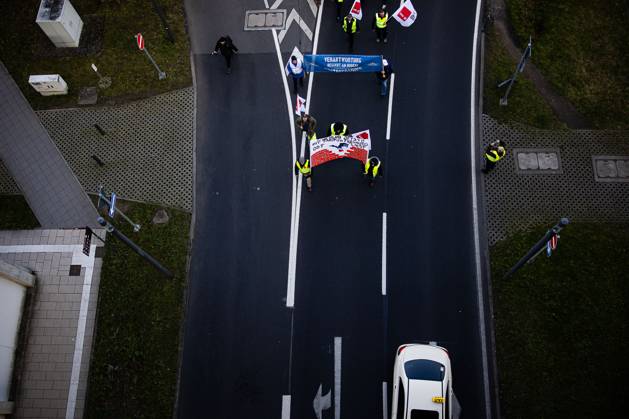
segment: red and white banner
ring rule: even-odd
[[[370,133],[368,129],[348,136],[332,136],[310,140],[310,156],[311,168],[337,159],[348,158],[358,160],[364,164],[367,160],[371,146]]]
[[[363,13],[362,12],[362,8],[361,1],[359,0],[355,0],[350,11],[350,14],[359,20],[362,20]]]
[[[306,106],[305,108],[306,103],[306,99],[302,98],[301,96],[297,95],[296,101],[295,112],[296,115],[301,116],[302,112],[305,113],[306,111]]]
[[[417,18],[417,13],[415,9],[410,0],[407,0],[401,4],[399,8],[393,13],[392,17],[399,22],[402,26],[407,27],[411,26]]]

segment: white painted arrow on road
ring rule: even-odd
[[[322,396],[322,384],[320,384],[316,395],[313,401],[313,408],[315,412],[317,419],[322,419],[322,414],[323,410],[328,410],[331,406],[331,389],[325,394],[327,395]]]

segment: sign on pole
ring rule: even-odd
[[[116,194],[112,192],[111,195],[110,201],[109,212],[108,213],[110,218],[113,218],[115,214],[115,208],[117,195]]]
[[[85,233],[83,247],[82,252],[87,256],[89,256],[90,252],[91,241],[92,235],[92,231],[90,227],[86,227],[85,229]]]
[[[162,80],[166,78],[166,73],[161,70],[156,63],[145,46],[145,42],[143,37],[141,33],[137,33],[135,36],[137,43],[138,48],[145,53],[147,57],[156,69],[158,73],[159,80]]]
[[[139,50],[144,50],[144,39],[141,33],[139,33],[136,35],[136,39]]]

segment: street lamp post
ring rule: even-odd
[[[557,224],[547,231],[545,235],[528,251],[526,255],[519,260],[504,276],[503,279],[510,277],[512,275],[519,269],[526,264],[534,260],[544,249],[547,245],[548,241],[555,235],[556,235],[564,228],[569,224],[569,220],[566,218],[561,218]]]

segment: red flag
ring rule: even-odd
[[[411,26],[417,18],[417,13],[415,9],[410,0],[408,0],[403,3],[400,6],[393,14],[392,17],[399,22],[402,26],[407,27]]]
[[[359,0],[355,0],[350,11],[350,14],[356,18],[356,19],[361,20],[363,15],[362,12],[362,8],[361,1]]]

